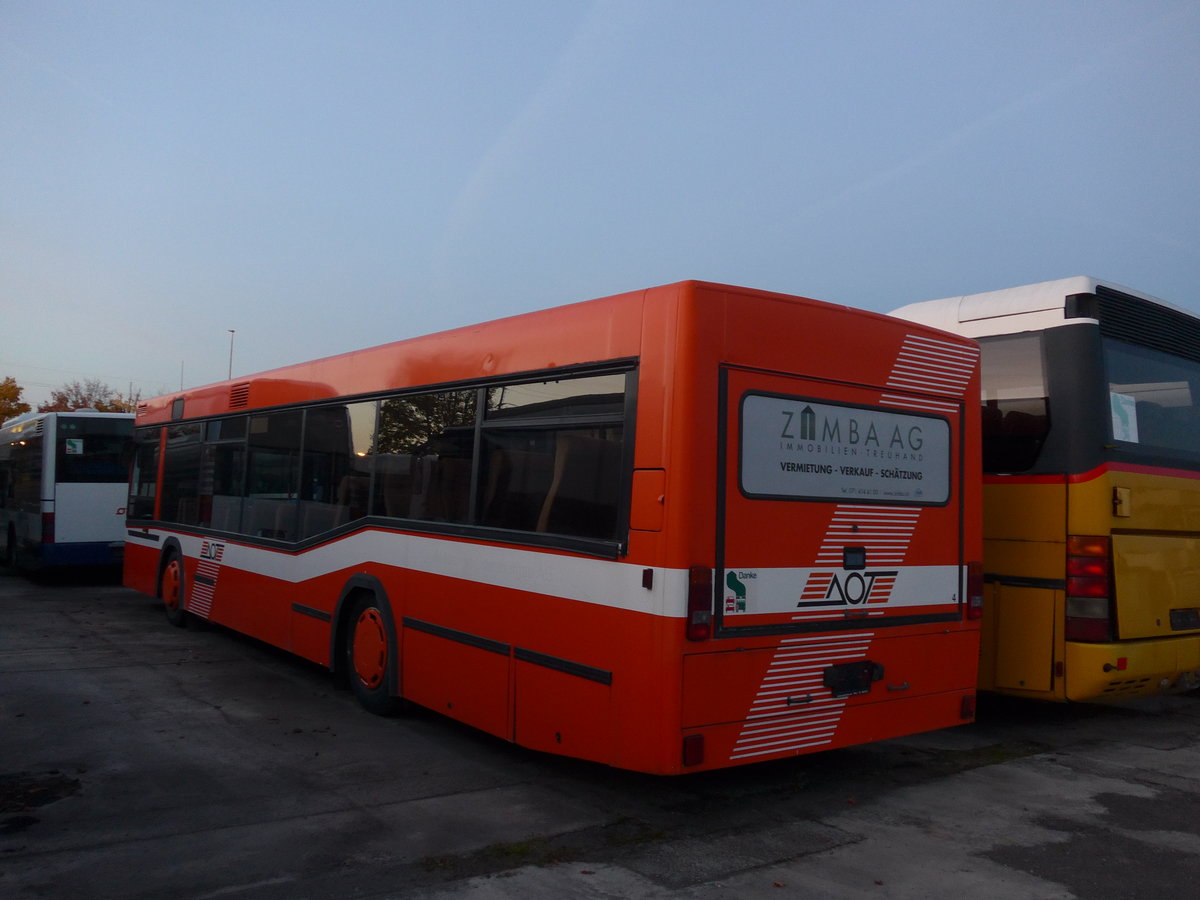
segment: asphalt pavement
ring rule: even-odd
[[[927,735],[698,776],[657,778],[525,751],[419,709],[397,720],[364,713],[324,670],[222,629],[171,629],[155,601],[123,589],[110,574],[44,581],[0,573],[0,896],[16,898],[514,898],[1005,898],[1153,898],[1194,896],[1200,875],[1200,696],[1180,695],[1123,707],[1068,707],[984,698],[978,723]]]

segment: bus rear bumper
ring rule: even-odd
[[[1065,650],[1066,699],[1078,701],[1117,700],[1131,697],[1180,692],[1200,687],[1200,633],[1152,640],[1094,644],[1066,642]]]
[[[120,565],[123,559],[124,549],[124,542],[103,542],[58,543],[42,545],[36,563],[37,567],[99,566]]]

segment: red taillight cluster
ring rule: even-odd
[[[704,641],[712,636],[712,617],[713,593],[712,570],[706,567],[691,567],[689,571],[689,582],[687,600],[686,639],[690,641]]]
[[[1067,640],[1079,641],[1104,642],[1112,640],[1112,608],[1111,543],[1107,536],[1069,536],[1067,540],[1066,575],[1066,607],[1065,636]]]
[[[42,535],[41,542],[45,545],[53,544],[55,541],[55,513],[43,513],[41,517]]]

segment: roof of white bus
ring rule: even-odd
[[[1093,293],[1099,285],[1196,317],[1194,313],[1152,296],[1115,283],[1086,276],[1076,276],[1000,290],[913,303],[891,311],[890,315],[971,337],[1020,332],[1095,321],[1087,319],[1065,317],[1065,299],[1072,294]]]
[[[85,416],[91,418],[134,418],[134,413],[120,412],[101,412],[97,410],[88,408],[83,408],[72,411],[36,412],[23,413],[0,423],[0,428],[7,428],[11,426],[22,424],[53,416],[66,417],[74,417]]]

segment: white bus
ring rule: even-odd
[[[12,419],[0,426],[0,558],[5,566],[32,569],[67,566],[119,564],[123,556],[129,456],[134,416],[128,413],[102,413],[90,409],[72,412],[32,413]]]

